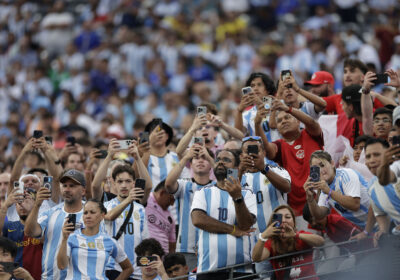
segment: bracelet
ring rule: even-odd
[[[234,234],[236,230],[236,226],[234,224],[233,226],[233,231],[229,234],[233,235]]]
[[[264,239],[262,236],[262,235],[261,231],[258,236],[258,239],[262,241],[263,242],[265,242],[269,239]]]
[[[331,197],[332,191],[334,190],[330,189],[328,196],[326,199],[326,205]]]
[[[287,113],[292,113],[292,108],[294,107],[290,106],[289,107],[289,111],[288,109]]]
[[[364,230],[363,232],[366,236],[370,236],[370,233],[368,231]]]

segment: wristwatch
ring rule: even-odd
[[[243,196],[240,197],[236,199],[233,199],[234,203],[239,203],[243,202]]]
[[[268,164],[266,166],[265,164],[265,168],[260,172],[265,175],[266,175],[270,169]]]
[[[369,94],[370,92],[370,90],[365,89],[362,87],[359,91],[359,93],[365,94]]]

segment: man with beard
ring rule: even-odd
[[[251,246],[250,233],[254,231],[251,227],[255,223],[257,210],[255,197],[251,190],[241,187],[239,180],[231,176],[227,177],[228,171],[234,173],[234,169],[238,166],[238,161],[233,152],[229,150],[223,150],[218,153],[216,158],[217,164],[214,169],[214,173],[217,179],[217,183],[203,188],[195,192],[191,209],[191,213],[193,225],[199,229],[198,246],[198,261],[197,272],[204,272],[232,265],[245,263],[251,261],[251,254],[250,250]],[[198,280],[207,279],[228,279],[229,271],[217,271],[196,276]],[[251,266],[249,267],[239,267],[233,274],[234,277],[245,276],[252,272]],[[253,277],[245,277],[241,279],[253,279]]]
[[[331,96],[335,94],[334,89],[334,80],[333,76],[329,72],[323,71],[317,71],[319,72],[315,72],[312,76],[310,81],[304,82],[304,85],[308,85],[311,86],[311,93],[312,93],[320,97],[326,97]]]
[[[34,204],[34,194],[31,192],[26,192],[25,195],[16,192],[18,189],[14,189],[8,196],[0,211],[0,231],[2,231],[2,235],[14,241],[18,247],[17,254],[14,261],[19,263],[20,266],[25,268],[36,279],[40,279],[41,275],[41,262],[43,246],[41,240],[24,235],[24,228],[25,222],[29,213],[32,209]],[[7,210],[14,204],[16,205],[16,210],[19,216],[19,221],[10,221],[6,219]]]
[[[195,254],[196,240],[196,230],[192,223],[190,212],[190,208],[192,204],[194,193],[199,190],[211,184],[216,184],[210,177],[210,171],[214,164],[214,156],[212,152],[207,149],[202,145],[194,144],[186,153],[179,163],[172,170],[168,175],[165,184],[168,191],[173,194],[176,200],[179,201],[178,215],[179,221],[179,228],[177,246],[176,251],[182,253],[185,257],[190,270],[193,270],[196,266],[197,258]],[[193,175],[191,178],[179,179],[180,176],[185,166],[189,161]]]
[[[57,205],[41,214],[38,219],[38,213],[43,201],[50,198],[51,192],[45,187],[40,188],[37,193],[34,205],[26,221],[24,231],[26,236],[37,237],[44,237],[42,260],[42,279],[65,279],[67,270],[58,270],[55,258],[58,252],[62,237],[62,228],[66,218],[70,214],[74,214],[76,218],[76,228],[80,228],[83,223],[82,219],[83,209],[82,199],[85,194],[85,190],[86,182],[83,173],[73,169],[65,171],[61,176],[60,180],[61,184],[61,192],[64,202]]]

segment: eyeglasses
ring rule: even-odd
[[[231,163],[232,161],[231,159],[227,157],[222,157],[224,158],[217,157],[215,161],[215,163],[217,163],[221,161],[227,163]]]
[[[391,123],[392,121],[388,118],[378,119],[380,118],[375,118],[374,120],[373,118],[373,123],[376,124],[381,123],[379,122],[387,123]]]
[[[247,136],[249,137],[244,137],[242,140],[242,142],[251,141],[261,141],[261,137],[259,136]]]

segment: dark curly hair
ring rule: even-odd
[[[156,239],[153,238],[143,239],[142,241],[135,249],[135,253],[139,256],[150,256],[154,254],[158,255],[161,259],[165,254],[165,253],[161,245]]]
[[[273,80],[267,75],[263,73],[259,72],[253,72],[249,77],[246,82],[246,86],[250,86],[251,82],[256,78],[261,78],[261,80],[262,80],[266,90],[269,95],[274,95],[276,92],[276,88]]]

